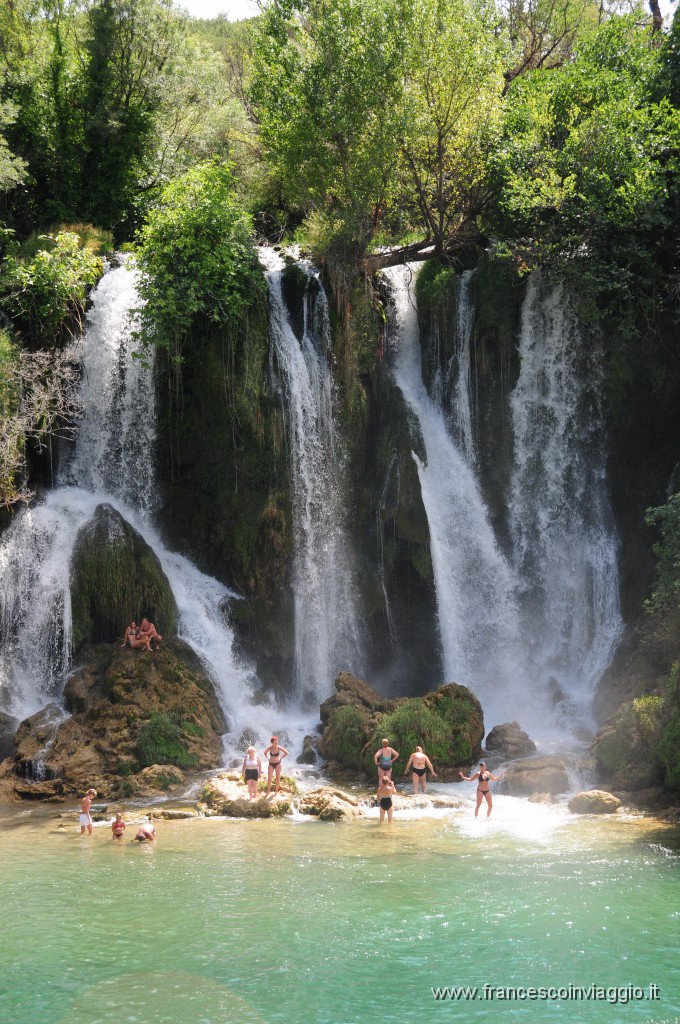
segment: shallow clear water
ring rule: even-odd
[[[644,821],[571,818],[562,811],[500,797],[491,820],[474,821],[468,808],[435,818],[405,817],[381,828],[375,819],[330,825],[308,820],[247,822],[213,819],[159,823],[156,847],[113,841],[106,826],[81,839],[73,819],[57,819],[55,811],[9,811],[0,817],[0,905],[4,911],[0,952],[0,1020],[7,1024],[96,1024],[111,1021],[184,1024],[263,1021],[302,1024],[410,1024],[417,1021],[656,1022],[680,1019],[680,837],[676,830]],[[432,987],[486,985],[495,986],[640,986],[659,985],[660,999],[616,1003],[604,1000],[492,1001],[434,1001]]]

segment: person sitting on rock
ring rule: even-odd
[[[121,646],[125,647],[127,643],[134,649],[139,649],[147,651],[151,651],[150,640],[149,636],[142,636],[140,630],[136,625],[133,619],[125,631],[123,643]]]
[[[120,839],[123,835],[126,828],[126,823],[123,819],[121,813],[117,813],[114,820],[111,825],[113,838]]]
[[[385,777],[390,778],[393,765],[399,757],[399,753],[390,746],[387,737],[381,740],[381,747],[374,755],[374,762],[377,766],[379,783]]]
[[[250,801],[257,797],[257,788],[262,769],[261,757],[257,755],[255,747],[250,745],[244,758],[242,769],[242,775],[247,784]]]
[[[412,773],[413,794],[417,796],[420,786],[424,795],[426,791],[427,775],[428,770],[435,778],[436,776],[431,761],[423,751],[422,746],[416,746],[415,750],[411,755],[405,769],[404,774],[407,775],[410,769]]]
[[[147,637],[150,643],[155,641],[156,647],[156,651],[160,646],[160,642],[163,638],[157,631],[155,625],[148,620],[148,618],[144,617],[141,622],[139,633],[140,638]]]

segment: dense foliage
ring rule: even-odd
[[[264,291],[264,282],[253,245],[251,220],[236,197],[234,176],[229,166],[215,162],[198,166],[167,185],[139,236],[138,263],[142,273],[140,291],[144,304],[140,310],[143,340],[167,351],[175,363],[182,361],[184,347],[198,319],[231,329],[244,328],[249,311]]]

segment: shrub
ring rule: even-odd
[[[370,771],[374,770],[373,759],[374,753],[380,746],[382,737],[388,737],[393,748],[399,750],[404,764],[417,745],[421,745],[436,767],[437,763],[448,763],[455,760],[451,742],[451,731],[443,717],[437,712],[427,707],[418,699],[411,699],[404,702],[382,717],[373,737],[365,758],[365,767]]]
[[[137,750],[142,767],[158,764],[171,764],[184,769],[191,769],[197,767],[199,758],[188,751],[184,738],[183,729],[166,715],[161,713],[152,713],[148,720],[141,727],[137,741]]]
[[[324,739],[326,754],[346,767],[357,769],[361,768],[362,752],[369,737],[368,724],[366,714],[354,705],[347,705],[335,711]]]
[[[78,236],[70,232],[62,232],[54,236],[41,236],[50,247],[41,249],[30,260],[23,260],[15,253],[5,259],[5,286],[7,293],[2,301],[9,314],[34,345],[55,345],[73,333],[72,327],[81,328],[89,288],[96,283],[103,272],[103,262],[88,248],[82,248]]]

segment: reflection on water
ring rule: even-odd
[[[106,825],[81,839],[73,818],[56,818],[54,810],[0,811],[0,896],[3,908],[3,941],[0,947],[0,1020],[9,1024],[107,1024],[112,1020],[157,1024],[220,1024],[224,1021],[317,1024],[411,1023],[443,1020],[631,1024],[672,1019],[680,1013],[680,973],[677,962],[680,879],[680,843],[677,830],[644,819],[571,817],[562,810],[499,796],[491,820],[473,818],[471,805],[433,817],[397,815],[391,827],[370,819],[329,825],[312,820],[247,822],[213,819],[158,823],[159,840],[155,846],[113,841]],[[661,999],[615,1004],[602,1000],[504,1003],[476,998],[438,1006],[430,989],[443,986],[588,986],[660,986]]]

